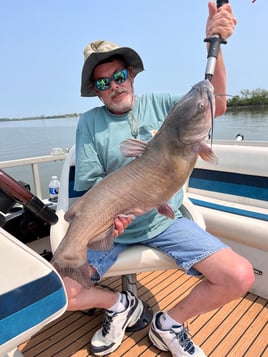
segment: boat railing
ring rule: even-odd
[[[17,167],[26,165],[30,165],[31,167],[35,192],[36,196],[40,199],[42,199],[41,180],[40,181],[39,165],[43,163],[59,161],[65,160],[68,154],[68,153],[63,152],[65,153],[43,156],[35,157],[19,159],[15,160],[1,161],[0,164],[0,168],[3,169]]]

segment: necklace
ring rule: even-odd
[[[129,124],[132,136],[136,139],[139,133],[139,131],[140,131],[138,122],[131,109],[130,113]]]

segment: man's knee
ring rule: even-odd
[[[242,257],[240,258],[238,262],[235,263],[233,267],[234,272],[233,273],[233,286],[240,290],[240,294],[241,296],[248,292],[254,283],[255,280],[253,267],[252,266],[248,260]]]

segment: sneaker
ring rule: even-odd
[[[141,316],[143,311],[143,304],[141,300],[134,296],[134,294],[128,291],[123,291],[122,294],[125,294],[128,305],[124,311],[120,312],[115,312],[107,310],[105,312],[105,317],[103,327],[95,333],[90,343],[90,349],[93,354],[99,356],[103,356],[110,353],[114,351],[118,348],[122,341],[125,333],[126,328],[134,325]]]
[[[159,312],[154,315],[149,333],[149,337],[153,344],[159,349],[163,351],[170,351],[173,357],[206,357],[203,351],[197,346],[193,342],[188,335],[188,332],[184,325],[179,325],[173,326],[168,330],[162,330],[159,323],[159,319],[163,312]]]

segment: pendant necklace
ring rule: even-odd
[[[139,125],[137,120],[134,114],[133,113],[131,109],[130,113],[129,124],[132,136],[136,139],[139,133]]]

